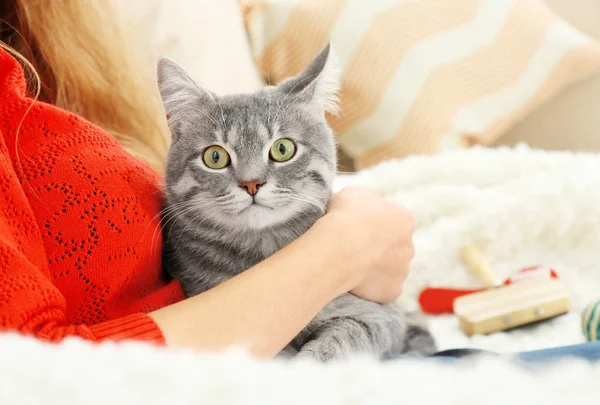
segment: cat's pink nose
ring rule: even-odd
[[[253,196],[257,193],[259,188],[264,184],[264,182],[256,180],[252,181],[249,181],[240,183],[240,187],[245,189],[249,194]]]

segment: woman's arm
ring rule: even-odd
[[[355,281],[341,267],[344,262],[333,257],[336,248],[331,249],[331,241],[318,239],[327,236],[314,229],[307,235],[244,273],[206,292],[150,314],[162,330],[168,345],[190,346],[202,350],[219,350],[232,345],[242,346],[256,355],[271,357],[278,353],[329,301],[352,288]]]
[[[389,302],[399,295],[413,254],[412,239],[413,222],[409,214],[401,208],[362,190],[346,190],[334,197],[328,214],[316,223],[307,233],[290,245],[251,269],[202,294],[149,314],[160,327],[169,345],[191,347],[204,351],[216,351],[232,346],[241,346],[257,356],[273,357],[332,299],[351,290],[359,296],[379,302]]]

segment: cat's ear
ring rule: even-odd
[[[157,60],[157,79],[158,89],[170,124],[177,121],[179,116],[183,116],[191,108],[197,109],[210,104],[214,102],[214,97],[207,91],[198,86],[195,82],[180,65],[171,59],[166,57],[160,56]]]
[[[320,106],[323,110],[335,114],[339,112],[338,97],[338,93],[340,86],[340,71],[339,62],[329,42],[319,53],[308,66],[305,70],[295,77],[287,79],[278,85],[278,88],[286,94],[291,95],[296,99],[304,102],[315,103]]]

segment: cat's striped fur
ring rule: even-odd
[[[188,296],[203,292],[246,270],[285,246],[307,230],[324,213],[336,168],[336,154],[334,138],[325,118],[325,111],[334,105],[338,74],[333,56],[328,45],[301,74],[276,86],[270,86],[257,93],[219,97],[199,89],[178,65],[167,59],[160,59],[158,69],[159,89],[167,112],[173,140],[168,157],[166,175],[166,208],[163,216],[165,269],[180,282]],[[431,334],[416,323],[410,328],[404,313],[394,305],[381,305],[363,300],[351,294],[344,294],[325,307],[318,315],[290,344],[285,352],[324,361],[343,358],[352,354],[371,354],[379,358],[409,351],[425,354],[433,351],[435,347]],[[231,155],[231,164],[223,169],[210,169],[203,161],[203,151],[212,145],[221,145]],[[280,164],[269,159],[269,148],[278,138],[290,138],[297,148],[294,158]],[[253,197],[239,184],[256,180],[265,182]]]

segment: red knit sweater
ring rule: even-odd
[[[178,283],[165,281],[161,276],[161,238],[158,215],[160,208],[160,177],[147,166],[129,155],[104,131],[79,117],[44,103],[35,102],[29,113],[24,114],[33,101],[26,96],[26,84],[22,68],[12,56],[0,48],[0,331],[14,330],[46,340],[59,341],[70,334],[97,341],[105,339],[134,339],[164,343],[164,338],[160,330],[146,313],[182,299],[183,294]],[[17,127],[24,118],[16,141]]]

